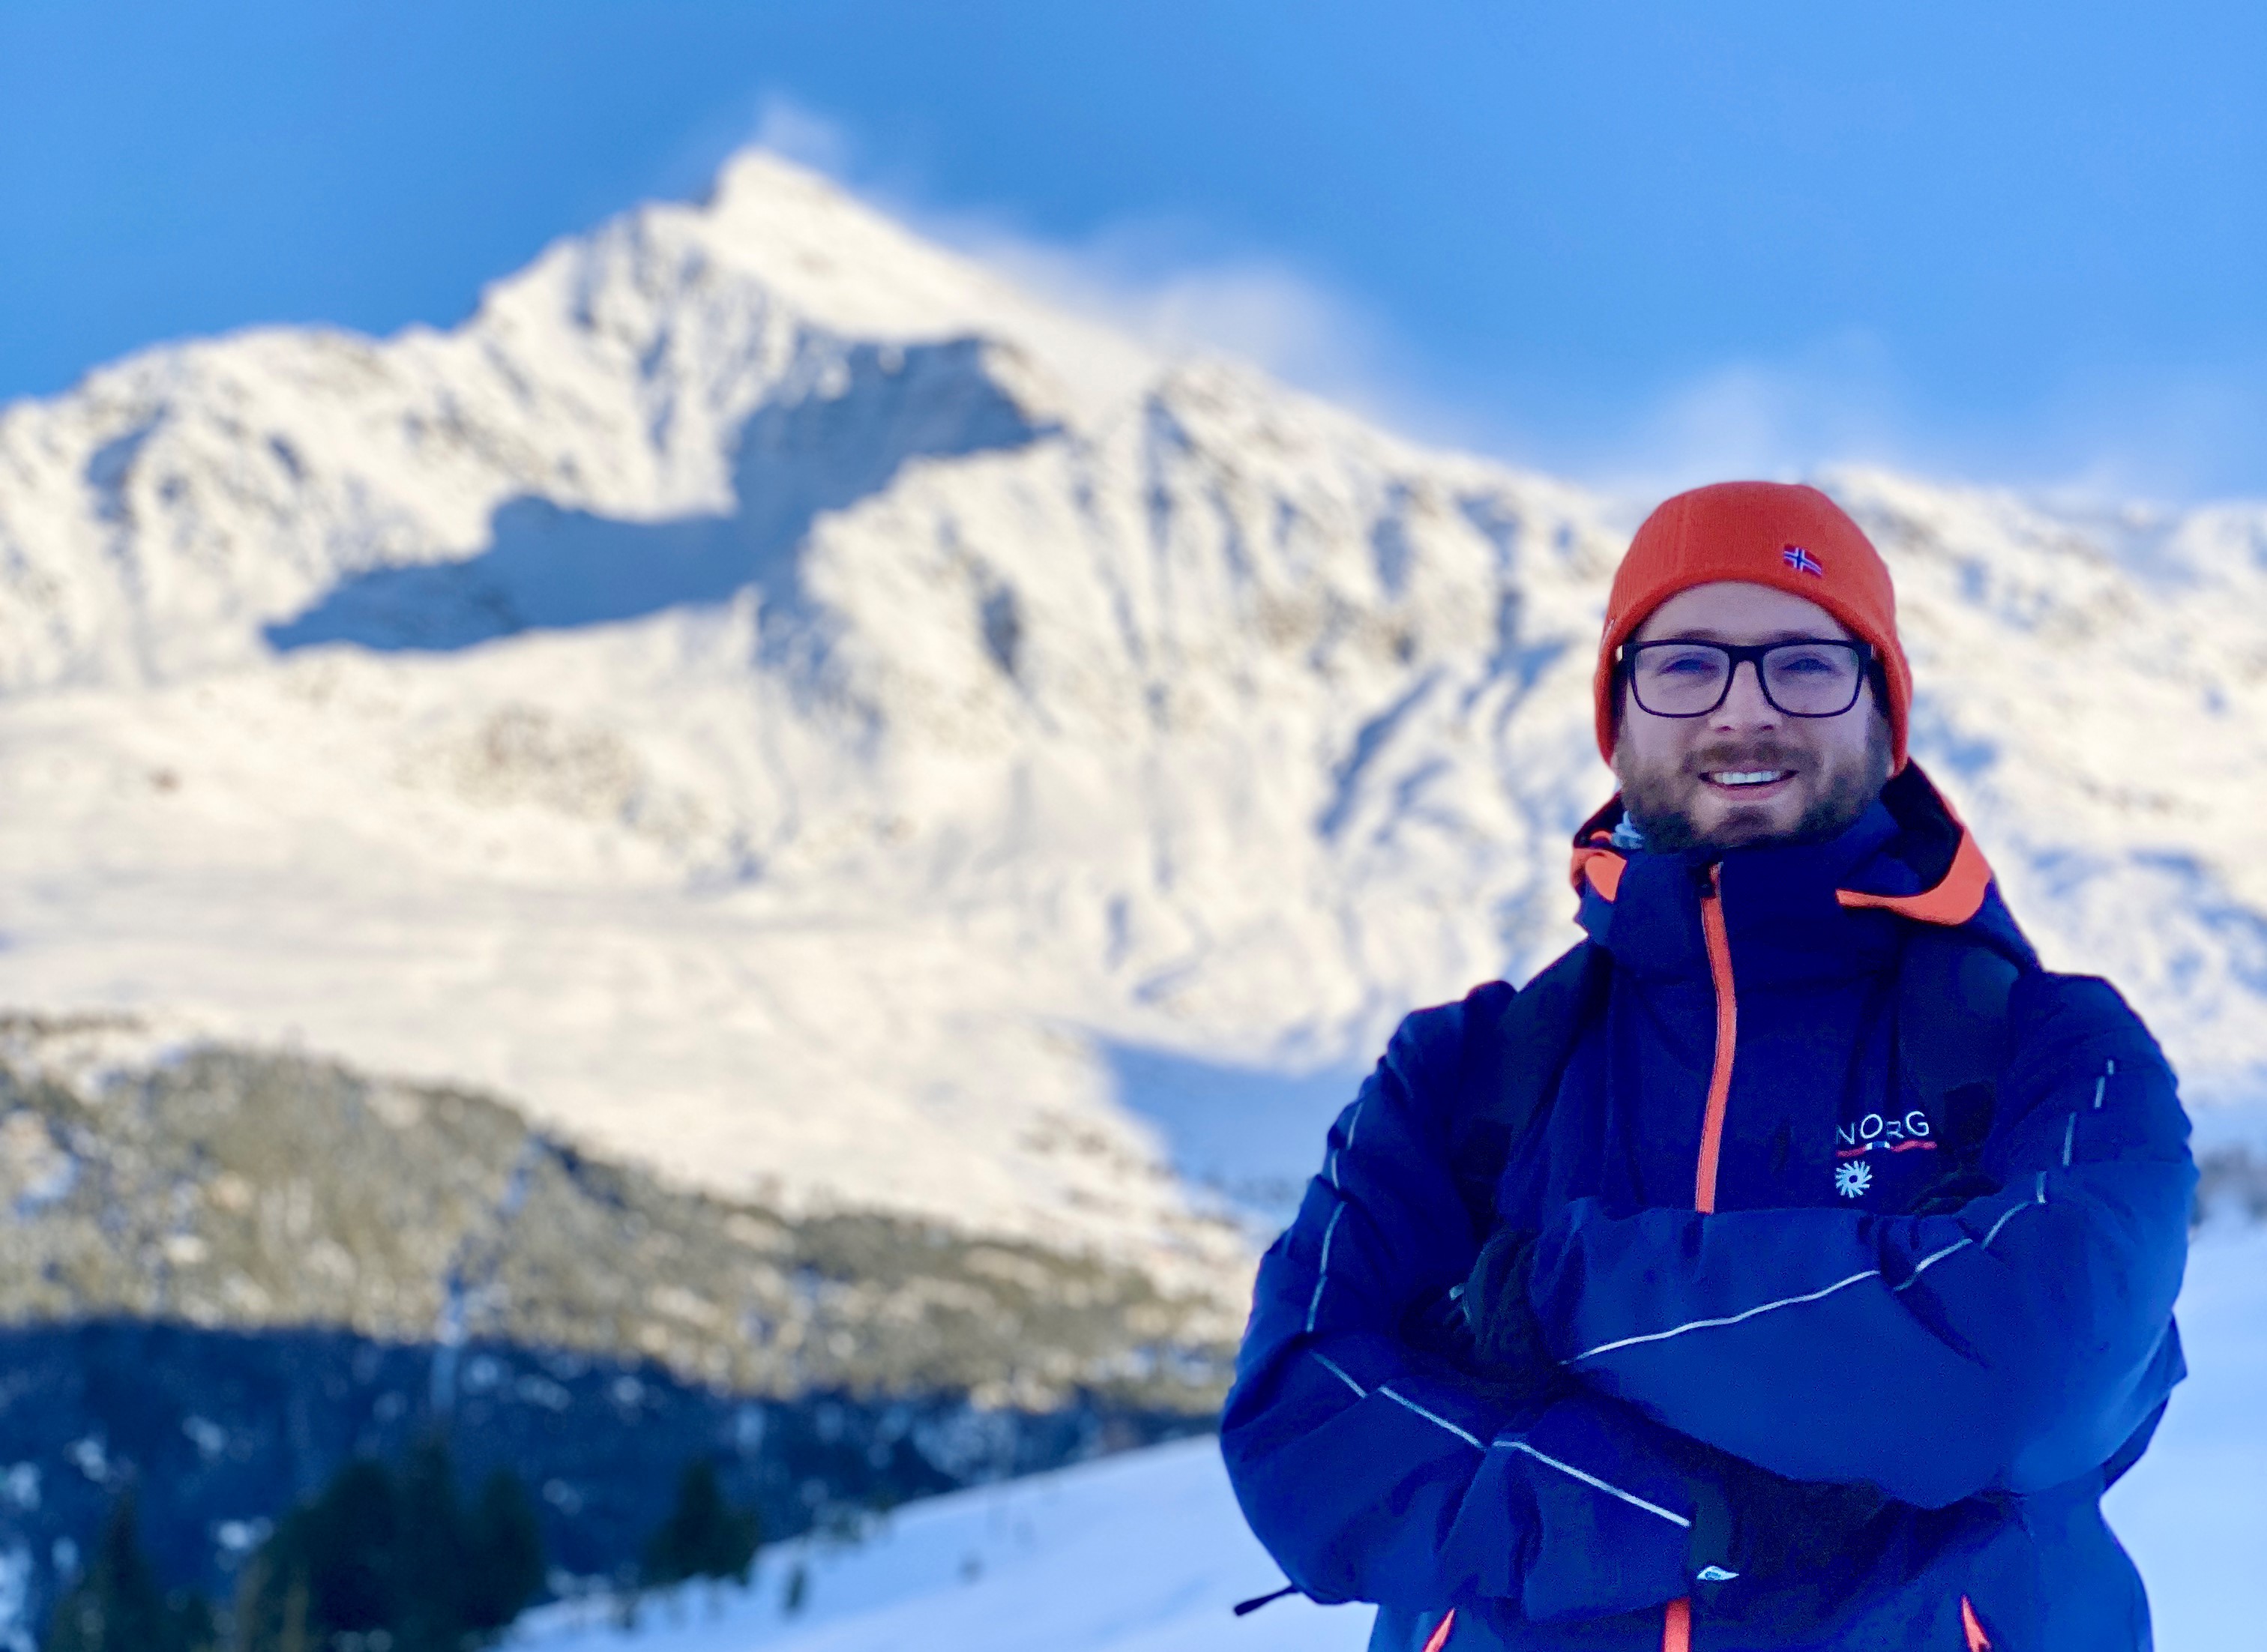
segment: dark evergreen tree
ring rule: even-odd
[[[453,1652],[493,1641],[532,1598],[544,1579],[539,1527],[524,1488],[507,1471],[491,1476],[469,1515],[460,1504],[445,1443],[430,1437],[414,1448],[398,1479],[375,1462],[348,1464],[319,1498],[289,1516],[247,1569],[239,1605],[239,1642],[245,1652],[317,1652],[348,1634],[366,1637],[383,1630],[393,1652]]]
[[[702,1457],[688,1464],[681,1477],[676,1501],[671,1512],[647,1544],[641,1578],[647,1586],[667,1586],[695,1578],[728,1579],[745,1584],[761,1538],[759,1519],[755,1511],[736,1509],[725,1502],[713,1463]]]
[[[361,1633],[392,1627],[399,1612],[396,1550],[400,1536],[398,1494],[390,1473],[378,1463],[360,1459],[348,1464],[312,1505],[284,1524],[285,1554],[306,1584],[310,1629],[322,1645],[339,1632]]]
[[[334,1634],[392,1629],[396,1615],[394,1550],[398,1531],[397,1494],[391,1475],[378,1463],[358,1458],[346,1465],[316,1499],[290,1512],[247,1566],[239,1592],[238,1639],[246,1652],[308,1652],[329,1646]]]
[[[84,1574],[55,1605],[45,1644],[48,1652],[201,1652],[213,1643],[211,1615],[202,1597],[192,1593],[168,1598],[140,1547],[135,1498],[130,1489],[121,1494]]]
[[[462,1604],[465,1626],[476,1635],[492,1635],[509,1626],[541,1589],[546,1579],[539,1516],[521,1480],[508,1470],[497,1469],[485,1481],[466,1524],[466,1587]]]
[[[169,1597],[174,1633],[172,1645],[182,1652],[216,1652],[220,1641],[219,1629],[211,1604],[202,1592],[191,1589]]]
[[[391,1626],[397,1652],[457,1652],[466,1636],[464,1598],[467,1585],[466,1538],[451,1461],[444,1443],[429,1435],[412,1449],[398,1487],[400,1517],[394,1556],[396,1615]]]

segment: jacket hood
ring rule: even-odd
[[[1891,827],[1873,852],[1860,856],[1840,880],[1834,897],[1843,909],[1883,911],[1911,921],[1951,929],[1964,929],[2024,969],[2038,967],[2036,955],[1999,895],[1992,869],[1968,828],[1918,763],[1909,763],[1888,781],[1878,799]],[[1578,896],[1613,903],[1630,858],[1611,844],[1615,828],[1625,817],[1618,791],[1574,834],[1570,878]]]

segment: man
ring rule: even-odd
[[[1854,522],[1813,488],[1732,482],[1672,498],[1642,525],[1613,584],[1595,683],[1598,739],[1621,790],[1576,836],[1574,871],[1587,941],[1516,995],[1500,982],[1409,1018],[1336,1127],[1297,1220],[1265,1258],[1222,1443],[1246,1516],[1298,1588],[1318,1600],[1378,1603],[1373,1648],[2095,1648],[2148,1646],[2139,1579],[2099,1516],[2101,1493],[2139,1457],[2183,1369],[2173,1323],[2194,1174],[2171,1071],[2144,1027],[2105,982],[2044,972],[2002,902],[1978,848],[1905,752],[1911,685],[1887,569]]]

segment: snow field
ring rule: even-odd
[[[2158,1652],[2207,1652],[2261,1644],[2267,1620],[2267,1226],[2208,1229],[2193,1247],[2178,1312],[2190,1375],[2174,1394],[2164,1421],[2146,1457],[2104,1500],[2109,1522],[2142,1573],[2151,1600]]]
[[[1324,1609],[1289,1597],[1239,1620],[1231,1605],[1280,1586],[1280,1575],[1242,1524],[1209,1436],[906,1507],[855,1547],[803,1542],[766,1553],[752,1591],[688,1592],[675,1611],[649,1604],[635,1634],[626,1637],[597,1606],[560,1605],[532,1615],[512,1644],[543,1652],[878,1652],[914,1647],[948,1652],[1332,1652],[1365,1645],[1371,1613],[1361,1608]],[[809,1568],[805,1604],[793,1618],[780,1610],[788,1575],[798,1563]]]
[[[1211,1440],[1191,1441],[906,1507],[855,1547],[804,1541],[766,1553],[755,1588],[646,1608],[637,1634],[625,1637],[596,1606],[554,1606],[532,1616],[513,1644],[539,1652],[1352,1652],[1366,1644],[1370,1612],[1287,1598],[1237,1620],[1231,1604],[1280,1585],[1280,1575],[1244,1525]],[[2107,1500],[2109,1516],[2148,1585],[2160,1652],[2218,1652],[2256,1645],[2267,1613],[2267,1229],[2210,1232],[2196,1245],[2180,1310],[2192,1375],[2178,1391],[2150,1453]],[[799,1563],[810,1572],[806,1604],[791,1619],[779,1610],[788,1574]]]

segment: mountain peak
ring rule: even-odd
[[[200,1029],[496,1090],[552,1128],[732,1193],[894,1208],[1162,1258],[1220,1276],[1222,1193],[1273,1211],[1310,1168],[1339,1087],[1284,1075],[1367,1058],[1402,1010],[1524,968],[1565,943],[1564,838],[1609,785],[1590,744],[1587,666],[1620,534],[1581,488],[1418,448],[1237,366],[1169,363],[775,155],[736,156],[705,202],[647,205],[550,247],[457,329],[373,341],[285,327],[165,350],[0,422],[0,783],[15,798],[1,881],[0,1002],[40,1010],[173,1010]],[[2267,606],[2260,522],[2223,515],[2148,530],[2187,554],[2183,582],[2144,589],[2102,527],[2008,496],[1859,472],[1830,482],[1891,561],[1919,685],[1914,745],[1978,831],[2014,907],[2051,960],[2117,978],[2203,1094],[2244,1094],[2265,1069],[2267,682],[2249,617]]]
[[[723,165],[707,197],[699,205],[644,207],[638,215],[658,234],[685,236],[714,254],[720,267],[753,277],[811,324],[860,340],[913,341],[975,334],[1013,342],[1049,363],[1065,383],[1084,392],[1083,407],[1089,416],[1102,416],[1154,377],[1163,364],[1152,354],[1101,321],[1075,314],[1009,283],[979,261],[950,249],[817,172],[764,148],[737,151]]]

